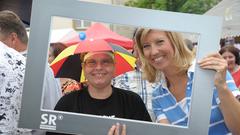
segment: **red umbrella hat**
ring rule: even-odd
[[[125,49],[120,46],[115,45],[107,42],[104,40],[85,40],[76,45],[71,46],[62,51],[51,64],[51,68],[53,69],[55,77],[67,78],[71,78],[77,81],[83,82],[85,79],[82,70],[81,64],[82,62],[80,56],[81,53],[91,52],[106,51],[113,51],[114,55],[116,71],[115,69],[115,76],[117,76],[123,73],[133,70],[135,66],[135,57]]]
[[[103,25],[99,23],[95,23],[85,31],[86,35],[86,39],[84,40],[88,40],[92,39],[96,40],[98,39],[102,39],[110,43],[116,44],[121,46],[125,48],[126,49],[132,49],[133,47],[133,41],[130,39],[120,35],[112,31]],[[58,42],[62,42],[69,46],[72,45],[74,45],[82,41],[81,40],[79,37],[79,34],[75,33],[73,33],[71,39],[69,35],[65,37],[64,37]]]

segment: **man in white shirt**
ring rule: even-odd
[[[24,25],[18,16],[14,13],[10,11],[0,11],[0,41],[3,43],[1,44],[9,47],[12,48],[23,55],[24,56],[26,56],[28,39],[26,31]],[[47,109],[54,109],[55,105],[62,95],[61,92],[60,82],[55,79],[52,71],[48,64],[46,66],[46,72],[45,76],[43,90],[44,88],[44,96],[43,94],[44,99],[43,103],[42,108]],[[14,124],[10,122],[5,129],[7,128],[11,129],[10,127],[14,127],[16,128]],[[3,119],[6,114],[2,113],[4,114],[0,114],[0,118]],[[18,118],[13,117],[14,121],[18,121]],[[1,130],[0,134],[3,133],[5,134],[5,130]],[[20,101],[22,100],[16,100],[20,107]],[[16,108],[16,111],[20,111],[20,108]],[[1,128],[3,126],[1,122],[0,127]],[[21,82],[21,85],[23,85],[23,82]],[[17,93],[20,95],[21,97],[21,93]],[[6,134],[8,134],[8,131],[6,131]],[[23,89],[22,87],[18,89]],[[19,118],[19,113],[17,115]],[[2,63],[2,59],[0,62]]]
[[[10,11],[0,11],[0,41],[1,41],[9,47],[14,49],[19,52],[26,57],[27,53],[27,47],[28,39],[26,31],[24,26],[22,22],[16,14]],[[61,92],[60,82],[54,78],[53,72],[47,63],[46,69],[45,73],[46,71],[44,86],[44,99],[42,107],[45,109],[54,109],[55,105],[62,95]]]
[[[19,134],[26,135],[31,134],[31,130],[17,128],[17,124],[18,122],[21,104],[22,91],[23,87],[24,76],[25,68],[25,57],[13,49],[8,47],[0,41],[0,94],[0,134],[10,135],[14,135]]]

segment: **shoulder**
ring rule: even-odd
[[[72,100],[77,97],[82,96],[85,94],[86,94],[86,89],[81,89],[83,90],[76,90],[71,92],[67,94],[62,97],[63,99],[67,99]]]
[[[62,97],[61,98],[58,103],[58,104],[61,103],[59,104],[69,103],[76,102],[76,100],[80,97],[78,96],[82,96],[84,93],[84,91],[82,90],[75,90],[77,91],[73,91],[67,94]]]
[[[232,91],[234,91],[238,89],[232,76],[230,72],[228,70],[226,73],[226,82],[228,86],[228,88]]]
[[[238,68],[236,72],[235,73],[239,75],[240,73],[240,66],[238,66]]]
[[[25,60],[26,58],[21,54],[15,50],[11,48],[4,44],[0,41],[0,56],[3,57],[10,58],[14,60],[20,60],[24,61],[24,65],[25,64]]]
[[[120,97],[125,98],[129,100],[141,100],[142,101],[141,97],[136,93],[132,91],[126,90],[119,88],[113,87],[114,93],[118,96],[122,96]]]
[[[47,62],[46,67],[46,71],[45,72],[50,75],[54,75],[53,71]]]
[[[113,87],[114,92],[119,94],[128,95],[134,95],[132,96],[139,95],[137,93],[127,90],[121,88]]]
[[[85,92],[82,90],[76,90],[78,91],[74,91],[69,93],[65,95],[58,101],[57,105],[56,105],[54,110],[66,111],[70,111],[77,106],[77,105],[79,101],[79,98],[80,100],[82,96],[83,97]]]
[[[1,64],[0,70],[7,72],[12,73],[18,74],[22,76],[24,75],[25,68],[25,64],[26,60],[25,57],[24,57],[18,52],[13,49],[8,47],[0,42],[0,60],[1,58],[0,66]]]
[[[120,81],[126,82],[131,81],[128,79],[132,79],[136,74],[136,71],[135,70],[131,71],[130,71],[123,74],[117,76],[113,78],[113,81],[119,82],[117,81],[122,82]]]
[[[122,88],[126,90],[134,91],[138,93],[139,91],[138,87],[136,86],[143,82],[139,81],[141,79],[141,75],[142,76],[140,71],[134,70],[132,71],[130,71],[120,75],[114,78],[112,81],[113,86],[120,88]]]
[[[153,90],[152,95],[153,98],[167,93],[167,89],[166,91],[162,86],[162,84],[160,84]]]
[[[20,85],[23,81],[23,80],[25,69],[25,59],[22,55],[11,48],[7,47],[7,46],[0,42],[0,61],[1,59],[0,66],[0,77],[5,79],[0,80],[1,81],[7,82],[7,81],[12,84],[11,85],[12,87],[14,83],[20,82]],[[19,85],[18,83],[17,85]]]
[[[47,63],[45,70],[45,75],[44,80],[45,78],[45,83],[44,85],[45,89],[50,89],[53,91],[46,90],[49,92],[55,92],[57,93],[53,93],[51,94],[60,95],[58,92],[61,91],[61,86],[60,81],[56,78],[54,76],[53,70],[50,68],[48,64]]]

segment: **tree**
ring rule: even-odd
[[[169,11],[180,12],[189,13],[202,14],[204,13],[215,5],[222,0],[130,0],[124,4],[127,6],[152,9]]]

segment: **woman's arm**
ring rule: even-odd
[[[238,100],[234,97],[232,93],[228,87],[226,82],[227,62],[222,58],[220,54],[216,53],[214,54],[212,54],[204,58],[200,61],[199,62],[200,67],[204,69],[211,69],[216,71],[215,77],[214,80],[215,87],[217,88],[218,92],[219,99],[220,101],[220,105],[219,105],[224,118],[226,124],[230,131],[234,134],[240,134],[240,127],[239,129],[240,121],[240,104]]]
[[[223,86],[216,86],[218,90],[219,100],[220,98],[220,104],[219,106],[223,115],[227,126],[233,134],[239,135],[240,133],[240,127],[239,129],[240,121],[240,104],[238,100],[234,97],[232,93],[228,88],[226,84],[223,84]]]

